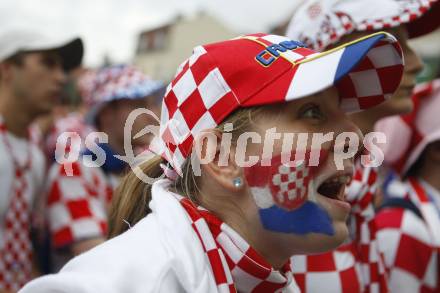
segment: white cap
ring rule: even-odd
[[[70,70],[80,65],[82,60],[84,50],[82,41],[79,37],[63,38],[58,38],[41,33],[28,28],[23,27],[19,28],[15,28],[6,30],[0,34],[0,62],[1,62],[19,52],[39,51],[54,50],[58,51],[62,59],[64,70]]]

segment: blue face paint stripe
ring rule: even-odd
[[[361,42],[358,42],[344,48],[344,51],[340,59],[336,72],[334,80],[335,84],[338,81],[353,69],[364,57],[367,52],[381,39],[385,37],[385,35],[381,34],[365,40]]]
[[[334,230],[331,218],[325,210],[313,202],[308,201],[298,209],[291,211],[287,211],[274,205],[268,209],[259,209],[260,218],[265,229],[277,232],[302,235],[310,233],[318,233],[328,235],[334,235]]]

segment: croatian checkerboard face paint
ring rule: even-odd
[[[329,152],[325,151],[306,151],[303,159],[290,162],[284,160],[285,156],[280,154],[274,157],[266,164],[262,161],[255,165],[245,169],[245,176],[255,202],[259,209],[259,213],[262,224],[264,228],[276,232],[289,233],[303,235],[310,233],[319,233],[329,235],[333,235],[334,231],[331,218],[327,212],[321,207],[317,203],[315,196],[314,178],[319,168],[327,158]],[[319,159],[316,165],[312,163],[311,158],[315,160]],[[295,158],[295,153],[292,153],[290,158]]]

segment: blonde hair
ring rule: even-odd
[[[151,193],[152,185],[145,183],[137,177],[135,173],[131,170],[122,180],[114,195],[111,206],[109,216],[109,238],[114,237],[124,232],[139,221],[149,213],[151,212],[149,208],[148,204],[151,199]],[[232,144],[235,144],[239,135],[247,131],[251,130],[254,117],[262,114],[262,107],[255,107],[251,108],[243,108],[235,111],[216,128],[223,133],[225,123],[233,123],[233,129],[230,133],[232,134]],[[193,201],[197,202],[197,197],[199,194],[198,184],[199,177],[195,176],[192,171],[191,160],[188,158],[182,168],[183,176],[178,178],[175,182],[174,191],[189,198]],[[167,162],[158,156],[147,161],[140,165],[141,171],[151,178],[158,178],[163,172],[159,164]]]

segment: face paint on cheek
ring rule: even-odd
[[[318,166],[310,166],[311,151],[306,151],[304,160],[297,163],[283,164],[282,155],[277,156],[271,159],[270,166],[262,166],[261,162],[254,166],[245,169],[245,177],[258,208],[261,221],[264,228],[272,231],[286,233],[304,235],[310,233],[319,233],[327,235],[333,235],[334,231],[331,218],[327,212],[321,207],[316,202],[315,196],[314,177],[319,167],[327,158],[327,151],[320,151]],[[291,158],[295,155],[291,153]]]

